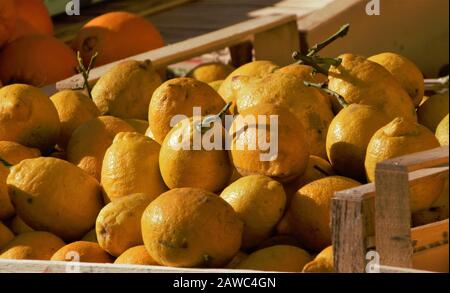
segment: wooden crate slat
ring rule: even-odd
[[[194,38],[161,48],[127,58],[125,59],[142,60],[150,59],[155,67],[159,68],[206,53],[226,47],[235,45],[244,41],[252,37],[256,34],[278,27],[296,22],[296,15],[285,15],[281,16],[272,16],[261,18],[257,18],[210,33]],[[56,89],[69,89],[78,88],[83,85],[83,77],[79,74],[65,80],[61,81],[56,84]],[[124,60],[120,60],[112,63],[95,68],[90,73],[90,81],[94,81],[104,74],[115,65]],[[44,89],[48,92],[53,91],[55,86],[49,86]]]
[[[406,155],[398,158],[387,160],[378,164],[378,168],[393,170],[395,169],[408,171],[409,172],[421,169],[442,165],[448,164],[449,150],[449,146],[441,146],[443,147],[436,148],[429,150],[413,154]]]
[[[427,170],[417,170],[420,168],[425,168],[444,164],[448,164],[448,147],[442,147],[431,150],[401,157],[379,163],[376,168],[376,176],[375,183],[376,187],[375,208],[376,221],[375,228],[376,249],[380,256],[381,265],[410,268],[413,266],[413,248],[411,238],[411,219],[410,200],[411,180],[414,181],[431,176],[438,176],[445,173],[448,174],[448,167],[440,168],[434,168]]]
[[[179,268],[158,266],[129,265],[117,264],[82,263],[76,262],[51,261],[33,260],[14,260],[0,259],[0,272],[5,273],[71,273],[69,272],[78,273],[224,273],[263,273],[265,272],[251,270],[211,269]]]
[[[336,192],[332,200],[332,230],[334,261],[335,270],[339,272],[365,272],[366,262],[366,253],[372,244],[368,242],[368,237],[373,234],[373,215],[374,195],[375,191],[374,184],[369,184],[342,191]]]

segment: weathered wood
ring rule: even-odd
[[[444,173],[448,173],[448,167],[425,169],[421,169],[429,167],[448,163],[448,147],[442,147],[385,161],[377,164],[375,184],[376,188],[375,211],[376,219],[375,228],[376,249],[380,256],[381,265],[410,268],[413,266],[413,248],[411,238],[411,220],[410,199],[411,185],[426,177],[435,176]]]
[[[448,272],[448,220],[417,227],[411,229],[409,211],[402,210],[404,223],[399,223],[399,209],[389,205],[399,201],[399,197],[405,201],[402,207],[409,209],[409,192],[412,187],[418,184],[423,184],[432,177],[443,177],[448,176],[448,166],[441,166],[448,161],[448,148],[438,148],[427,151],[398,158],[381,163],[383,176],[381,180],[384,184],[380,186],[380,178],[376,178],[377,184],[368,184],[336,193],[332,201],[332,235],[334,254],[334,263],[336,272],[364,272],[367,264],[366,253],[373,250],[379,253],[381,260],[381,266],[379,266],[381,272],[408,272],[412,267],[416,269]],[[398,188],[398,181],[403,185],[403,190]],[[400,262],[394,257],[400,255]],[[403,197],[399,196],[399,192],[403,192]],[[380,193],[382,193],[381,197],[384,201],[380,202]],[[390,241],[396,242],[393,246]],[[382,206],[381,211],[377,210]]]
[[[178,268],[158,266],[130,265],[114,264],[84,263],[74,262],[52,261],[28,260],[12,260],[0,259],[0,273],[220,273],[226,271],[223,269],[198,269]],[[234,270],[228,269],[226,273],[244,273],[248,272],[255,273],[261,273],[261,271],[241,270]]]
[[[292,54],[295,51],[299,51],[300,46],[299,35],[297,25],[297,21],[293,19],[292,21],[280,26],[255,34],[254,39],[255,60],[270,60],[281,66],[284,66],[293,63]]]
[[[409,172],[417,170],[444,165],[448,165],[449,161],[448,159],[449,155],[449,147],[447,146],[440,147],[412,154],[407,155],[392,159],[384,161],[380,166],[389,166],[386,168],[393,169],[401,169],[405,168]]]
[[[375,189],[373,184],[369,184],[342,191],[336,192],[332,200],[332,233],[334,260],[334,267],[336,272],[365,272],[366,262],[366,254],[370,247],[368,236],[373,235],[373,213],[374,195]]]

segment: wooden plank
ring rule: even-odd
[[[436,272],[444,272],[449,273],[449,254],[448,256],[449,247],[448,243],[443,245],[442,245],[428,249],[413,254],[413,268],[416,269],[429,271]]]
[[[253,44],[255,53],[255,60],[270,60],[281,66],[284,66],[293,63],[292,54],[295,51],[299,51],[300,46],[299,36],[296,19],[281,26],[276,27],[272,29],[255,34]]]
[[[447,244],[448,242],[449,220],[447,219],[441,221],[417,227],[411,228],[411,238],[413,242],[414,250],[415,252],[419,252],[426,249],[437,246]]]
[[[418,269],[440,272],[449,272],[448,240],[449,226],[449,219],[413,228],[411,231],[411,237],[414,251],[413,260],[413,268]]]
[[[390,266],[408,268],[412,268],[412,248],[410,235],[411,229],[410,192],[410,188],[408,180],[408,172],[406,168],[394,168],[389,164],[381,164],[377,164],[375,178],[376,190],[377,194],[375,198],[375,213],[376,217],[375,230],[376,247],[380,257],[380,264]]]
[[[376,188],[375,211],[376,219],[375,232],[376,246],[380,256],[381,264],[391,266],[412,268],[412,258],[413,250],[411,238],[411,226],[410,193],[411,185],[416,184],[422,179],[432,176],[440,176],[441,174],[448,173],[448,167],[434,168],[419,170],[416,169],[440,165],[448,163],[448,147],[444,147],[401,157],[385,161],[377,164],[375,184]],[[412,169],[417,171],[409,173]]]
[[[0,273],[224,273],[267,273],[265,272],[250,270],[214,269],[175,268],[173,267],[153,266],[135,265],[108,264],[88,263],[53,261],[29,260],[14,260],[0,259]]]
[[[161,68],[171,64],[185,60],[193,57],[229,46],[235,45],[251,38],[256,34],[291,22],[296,19],[295,15],[285,15],[283,16],[273,16],[254,19],[235,25],[210,33],[194,38],[161,48],[127,58],[125,59],[142,60],[150,59],[156,68]],[[82,76],[78,74],[65,80],[58,82],[56,88],[60,90],[78,88],[83,85],[83,81]],[[124,60],[120,60],[109,64],[98,67],[92,70],[90,74],[90,81],[94,81],[104,74],[114,66]],[[46,88],[50,91],[52,86]]]
[[[380,272],[381,273],[434,273],[431,271],[415,269],[409,269],[397,267],[385,266],[379,266]]]
[[[334,255],[334,267],[336,272],[365,272],[366,268],[366,254],[371,247],[368,241],[368,236],[373,234],[373,210],[375,188],[373,184],[369,184],[342,191],[336,192],[332,200],[332,219],[331,219],[333,251]]]
[[[406,170],[410,172],[415,170],[433,167],[448,164],[449,150],[449,146],[444,146],[425,151],[407,155],[389,160],[387,160],[381,164],[389,166],[389,168],[394,168],[398,167],[400,169],[406,168]]]

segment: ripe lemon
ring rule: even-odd
[[[436,129],[439,123],[445,116],[449,114],[449,92],[438,94],[432,96],[428,99],[417,109],[418,121],[421,124],[425,126],[429,129],[434,132]]]
[[[6,246],[6,244],[10,242],[14,237],[14,235],[12,231],[6,226],[1,222],[0,223],[0,249],[1,249]]]
[[[439,142],[441,146],[448,146],[449,144],[449,114],[447,114],[441,121],[437,126],[435,135]]]
[[[31,158],[35,158],[41,156],[39,149],[26,147],[18,143],[9,141],[0,141],[0,158],[4,160],[13,165],[17,164],[21,161],[25,159]]]
[[[117,258],[114,262],[114,264],[121,264],[144,265],[158,265],[158,264],[148,253],[144,245],[138,245],[140,246],[135,246],[130,248],[125,251],[119,256]]]
[[[374,106],[355,104],[351,104],[340,111],[331,122],[327,136],[326,145],[328,158],[333,168],[340,175],[352,178],[361,182],[366,181],[364,163],[367,146],[373,134],[379,129],[387,124],[391,121],[384,112]]]
[[[224,81],[225,80],[217,80],[215,81],[209,82],[208,85],[212,87],[214,90],[218,91],[220,87]]]
[[[340,176],[330,176],[312,182],[304,186],[297,191],[292,198],[291,203],[284,217],[289,227],[289,232],[299,240],[302,247],[312,251],[320,251],[331,244],[331,229],[330,225],[331,217],[330,210],[332,197],[336,191],[344,190],[358,186],[360,183],[352,179]]]
[[[306,133],[301,123],[294,114],[284,107],[267,104],[259,104],[240,113],[233,122],[229,130],[229,134],[231,138],[230,153],[232,162],[238,172],[243,176],[259,174],[267,176],[283,182],[287,182],[303,174],[306,168],[309,156],[309,146],[306,140]],[[269,145],[261,145],[261,141]],[[272,122],[270,117],[275,118]],[[266,130],[260,132],[258,129]]]
[[[84,235],[82,239],[80,240],[85,241],[86,241],[98,243],[96,232],[95,228],[93,229],[92,229]]]
[[[320,73],[315,73],[313,67],[307,65],[299,64],[294,63],[281,68],[277,71],[290,74],[295,75],[299,78],[309,82],[316,83],[324,83],[328,81],[327,76]],[[322,100],[326,104],[332,109],[332,101],[329,96],[325,93],[321,91]]]
[[[28,225],[17,215],[15,215],[12,219],[9,224],[9,227],[16,235],[28,232],[32,232],[35,230]]]
[[[72,134],[75,129],[84,123],[98,116],[99,116],[99,111],[94,102],[85,94],[81,91],[67,90],[63,90],[50,97],[57,111],[61,125],[61,131],[57,142],[60,147],[65,148],[67,145]]]
[[[329,176],[335,175],[335,172],[332,167],[330,163],[326,160],[322,158],[317,156],[311,155],[309,158],[307,166],[305,172],[294,180],[284,185],[284,186],[289,203],[293,194],[299,189],[305,185],[313,181]]]
[[[92,90],[92,97],[99,110],[101,115],[109,115],[122,118],[146,119],[148,109],[152,94],[161,83],[161,79],[154,69],[150,60],[142,61],[127,60],[119,63],[112,68],[98,80]]]
[[[20,84],[14,84],[0,88],[0,140],[13,141],[28,147],[38,148],[42,151],[46,152],[52,149],[55,145],[60,132],[60,124],[57,111],[50,99],[39,89],[30,85]]]
[[[145,135],[146,132],[149,126],[147,121],[146,120],[136,119],[124,119],[125,123],[126,122],[131,126],[139,133]]]
[[[158,160],[160,148],[159,144],[144,135],[134,132],[120,132],[115,137],[110,147],[106,150],[102,165],[101,178],[101,183],[106,194],[109,200],[113,201],[120,197],[135,193],[145,193],[153,198],[155,198],[167,190],[160,173]]]
[[[373,136],[368,144],[365,161],[365,167],[368,180],[372,182],[375,180],[375,169],[378,162],[401,156],[434,148],[440,146],[433,133],[424,126],[402,118],[397,118],[377,131]],[[442,178],[434,177],[428,177],[423,183],[414,185],[411,190],[411,211],[413,212],[428,208],[440,193],[442,190],[444,182]]]
[[[0,252],[0,259],[16,259],[39,260],[49,260],[56,251],[66,244],[58,237],[52,233],[40,231],[36,231],[34,232],[29,232],[18,235],[11,240]]]
[[[286,245],[277,245],[274,246],[255,251],[238,264],[237,269],[256,270],[278,272],[301,272],[303,268],[312,258],[310,254],[304,250],[298,247]]]
[[[237,109],[239,113],[260,104],[270,104],[284,107],[291,111],[299,120],[305,130],[306,138],[311,154],[326,158],[325,143],[328,128],[333,116],[331,109],[318,89],[305,86],[303,77],[295,74],[286,73],[280,70],[262,77],[261,78],[237,77],[233,79],[233,83],[235,90]]]
[[[104,155],[109,146],[111,145],[116,134],[120,132],[135,132],[134,128],[124,121],[118,118],[110,116],[100,116],[86,122],[77,128],[73,133],[67,147],[67,160],[80,168],[98,180],[100,180],[101,175],[101,171]]]
[[[55,261],[74,261],[78,262],[101,263],[112,263],[113,261],[112,257],[100,247],[97,243],[85,241],[77,241],[66,245],[62,247],[54,253],[50,260]]]
[[[333,250],[332,246],[328,246],[328,247],[321,251],[314,259],[314,260],[305,265],[304,269],[303,267],[303,272],[329,273],[334,272],[333,254]]]
[[[7,179],[9,173],[9,169],[6,167],[0,162],[0,220],[5,220],[13,216],[15,212],[15,208],[12,204],[10,196],[8,192]]]
[[[238,252],[232,259],[224,268],[231,269],[235,269],[239,264],[240,263],[248,256],[247,254],[241,251],[238,251]]]
[[[159,164],[162,177],[169,188],[188,187],[200,188],[214,192],[222,190],[229,180],[232,171],[227,152],[224,148],[224,141],[225,131],[220,123],[214,123],[208,131],[204,132],[198,128],[202,122],[202,117],[194,117],[179,122],[167,135],[162,144],[159,156]],[[217,148],[210,148],[204,144],[208,135],[216,133],[218,137],[214,137],[207,141],[218,142]]]
[[[418,106],[424,94],[424,83],[423,76],[420,70],[413,62],[402,55],[390,52],[385,52],[366,58],[369,60],[377,63],[381,65],[390,72],[406,91],[412,100],[414,105]]]
[[[206,83],[190,78],[175,78],[165,82],[154,91],[148,111],[148,119],[150,128],[156,141],[161,144],[168,133],[174,124],[171,125],[172,118],[176,115],[184,115],[187,117],[194,117],[194,107],[199,107],[200,112],[195,114],[204,116],[219,113],[221,109],[225,106],[225,103],[218,93]]]
[[[145,209],[141,222],[143,238],[145,246],[150,255],[161,265],[180,267],[221,267],[228,263],[238,251],[240,247],[243,229],[243,223],[229,204],[215,194],[200,189],[190,188],[176,188],[162,194]]]
[[[282,185],[278,182],[266,176],[260,175],[252,175],[243,177],[237,180],[224,189],[220,195],[224,200],[230,204],[238,215],[244,221],[244,230],[242,238],[242,247],[247,248],[256,246],[262,241],[269,237],[275,226],[282,217],[286,203],[286,196]]]
[[[106,251],[112,255],[117,257],[129,248],[138,245],[143,244],[142,239],[140,220],[144,210],[153,199],[153,197],[143,193],[128,195],[118,199],[117,199],[103,207],[98,216],[96,222],[96,230],[97,240],[100,246]]]
[[[219,80],[223,80],[236,69],[229,65],[218,62],[212,62],[208,63],[201,64],[192,69],[186,76],[207,83],[213,82]]]
[[[243,65],[236,69],[231,73],[227,77],[223,82],[219,88],[218,93],[222,96],[226,103],[230,102],[234,103],[230,110],[233,110],[236,103],[236,98],[233,87],[233,79],[238,76],[244,76],[261,77],[274,71],[280,67],[274,63],[270,61],[262,60],[258,60]]]
[[[42,158],[27,159],[12,167],[7,180],[12,201],[20,218],[35,230],[49,231],[66,240],[75,240],[80,238],[93,227],[97,215],[102,205],[100,184],[92,177],[77,167],[65,161],[54,158]]]
[[[402,117],[416,121],[416,115],[414,105],[408,94],[389,71],[382,66],[376,63],[359,56],[351,54],[344,54],[338,57],[343,61],[338,67],[331,66],[329,72],[329,79],[328,88],[342,96],[349,105],[354,103],[374,106],[385,112],[389,119],[393,119],[396,117]]]

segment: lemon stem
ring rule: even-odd
[[[345,36],[346,36],[349,30],[350,26],[349,24],[345,24],[335,33],[331,36],[322,42],[315,44],[312,48],[311,47],[306,55],[310,57],[313,56],[323,49],[336,40]]]
[[[91,57],[87,69],[84,65],[83,61],[81,57],[80,51],[77,51],[77,57],[78,65],[77,70],[82,76],[84,81],[83,88],[88,92],[88,96],[92,99],[93,99],[91,92],[91,88],[89,84],[89,76],[90,72],[94,65],[96,59],[99,53],[95,52]]]
[[[8,162],[5,160],[1,158],[0,159],[0,163],[4,165],[6,168],[10,169],[13,165]]]
[[[210,129],[211,127],[211,122],[215,122],[214,121],[223,119],[224,116],[232,105],[232,102],[228,102],[222,109],[218,114],[209,116],[203,119],[202,123],[200,125],[199,123],[200,129],[199,129],[202,133],[205,131]]]
[[[327,88],[327,84],[325,83],[315,83],[304,81],[304,85],[308,87],[313,87],[318,89],[324,92],[337,98],[338,101],[342,107],[346,107],[349,106],[349,105],[342,96],[338,93]]]

